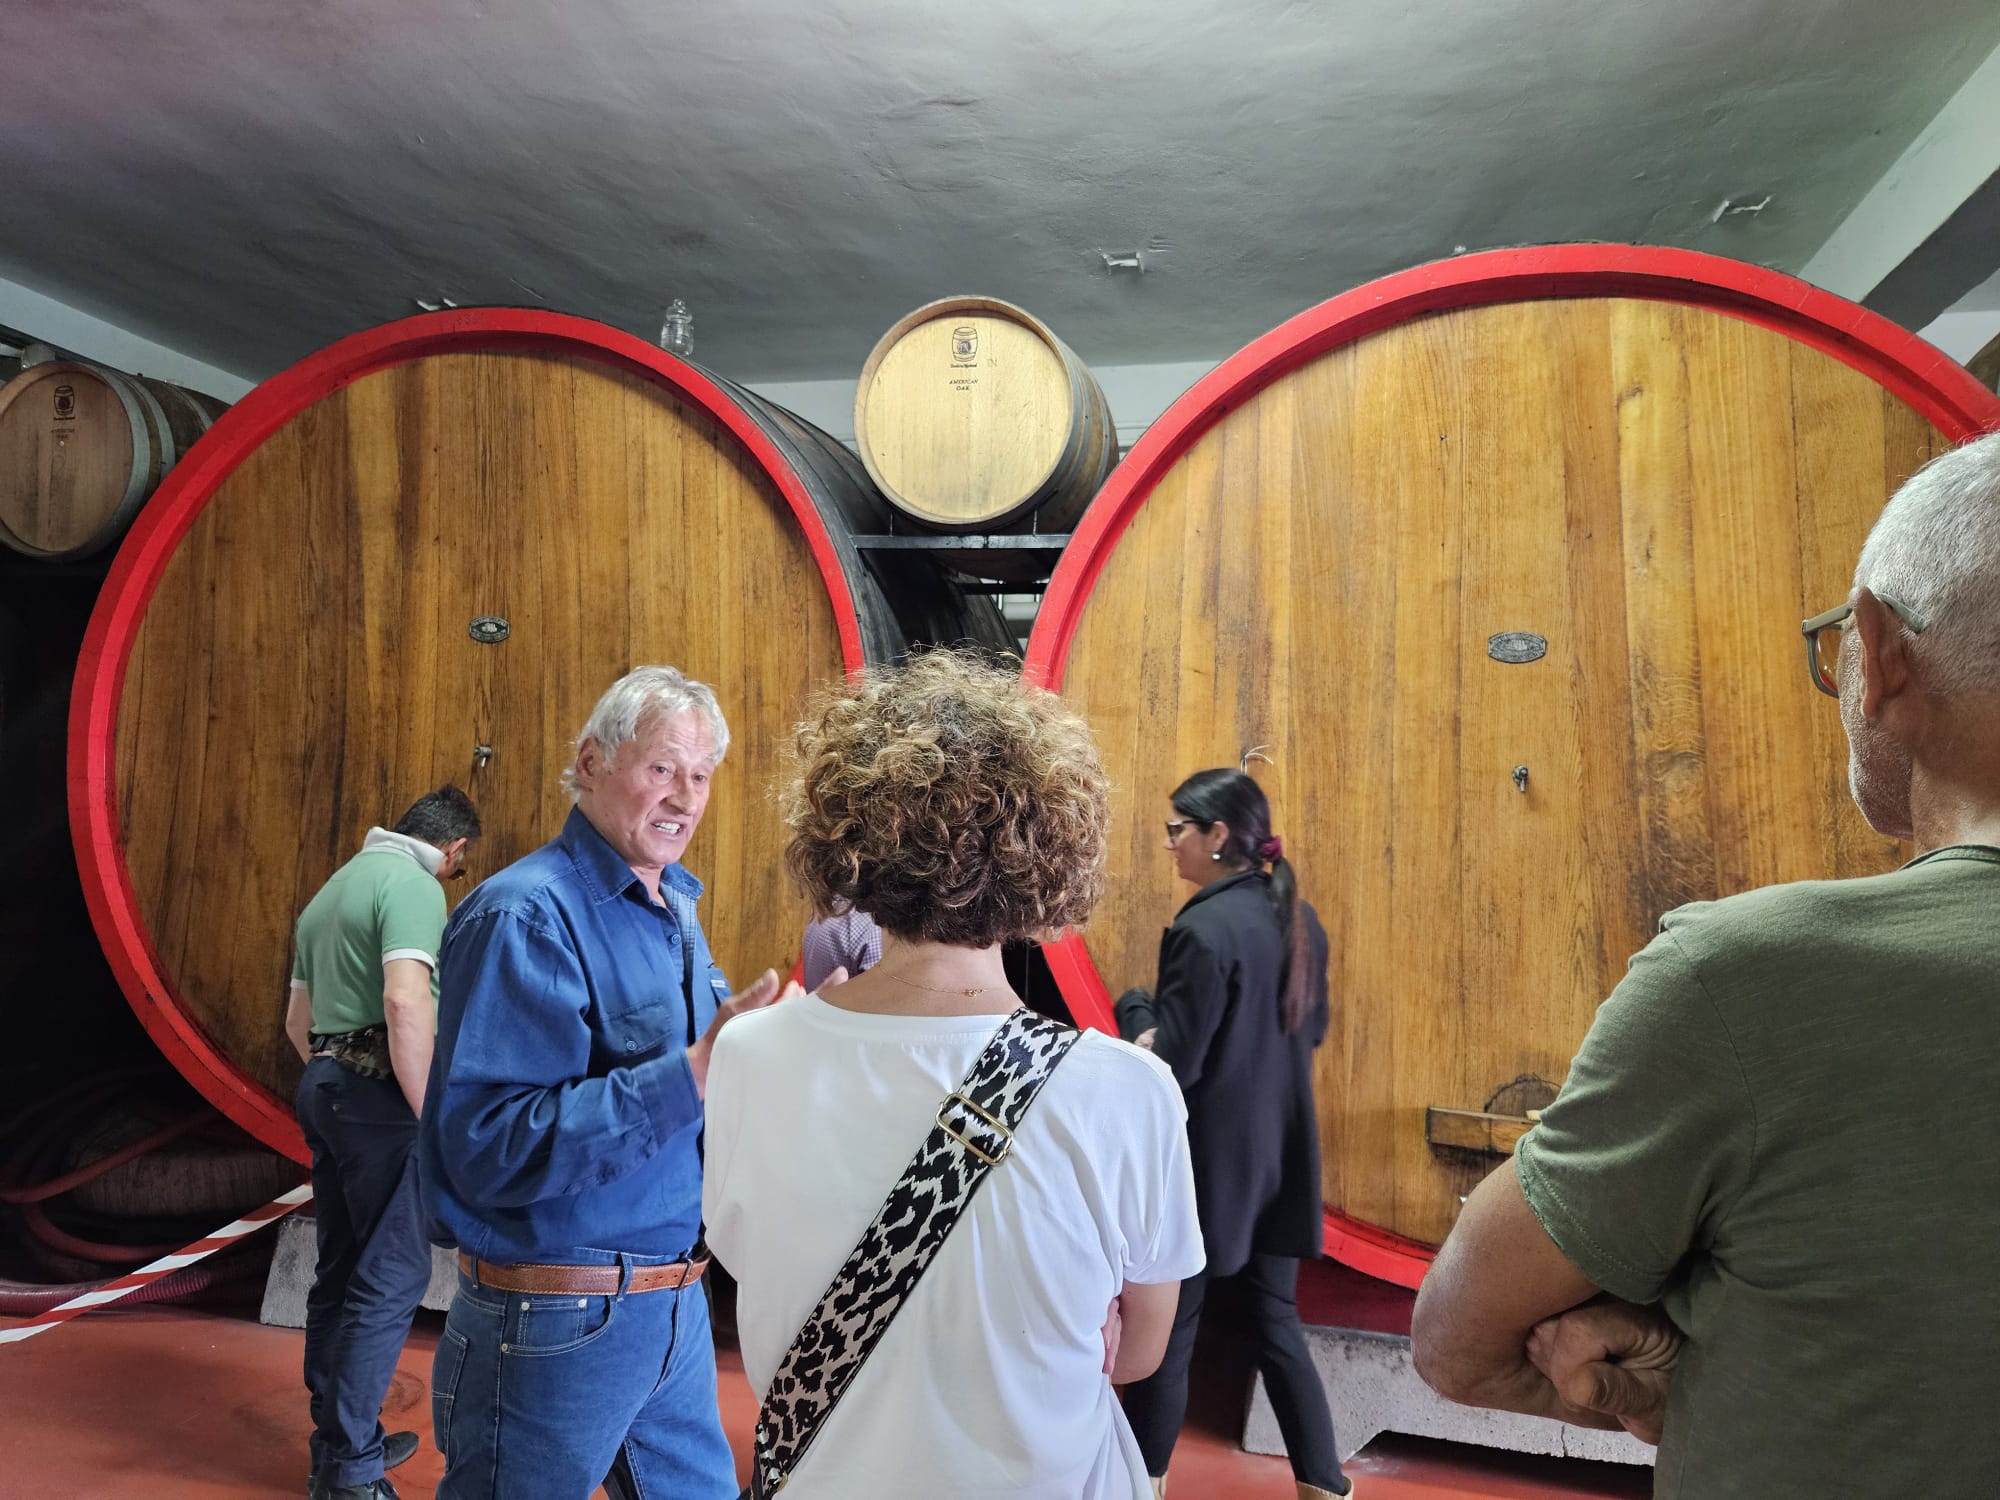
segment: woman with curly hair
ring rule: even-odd
[[[790,1351],[824,1297],[865,1298],[884,1278],[852,1275],[850,1261],[979,1060],[1013,1028],[1065,1048],[988,1173],[802,1455],[783,1476],[787,1500],[1146,1500],[1145,1466],[1111,1388],[1151,1372],[1164,1350],[1181,1280],[1202,1268],[1181,1097],[1166,1067],[1135,1046],[1028,1016],[1005,978],[1000,945],[1081,924],[1102,891],[1108,784],[1087,729],[1057,698],[965,657],[938,651],[822,699],[796,733],[796,771],[783,793],[788,867],[820,914],[847,907],[867,913],[885,932],[881,963],[845,985],[739,1018],[718,1040],[708,1079],[705,1214],[710,1246],[740,1283],[739,1333],[746,1374],[765,1398],[764,1422],[835,1354],[802,1361]]]
[[[1161,942],[1157,991],[1129,990],[1116,1005],[1120,1028],[1169,1064],[1185,1093],[1207,1267],[1184,1283],[1168,1349],[1159,1370],[1126,1392],[1125,1408],[1161,1494],[1187,1401],[1189,1365],[1209,1280],[1233,1276],[1245,1297],[1254,1347],[1290,1457],[1300,1500],[1349,1495],[1323,1387],[1305,1344],[1294,1299],[1298,1261],[1320,1253],[1323,1209],[1311,1057],[1328,1029],[1328,939],[1313,909],[1299,899],[1297,877],[1272,829],[1268,799],[1255,781],[1238,768],[1197,771],[1171,793],[1165,845],[1181,878],[1195,888]]]

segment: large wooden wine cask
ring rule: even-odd
[[[948,533],[1069,532],[1117,459],[1116,432],[1102,390],[1085,365],[1044,323],[1017,307],[990,297],[954,297],[924,305],[897,322],[877,343],[858,382],[855,405],[856,443],[870,475],[901,516],[919,529]],[[955,550],[943,555],[957,568],[995,578],[1047,577],[1054,553]]]
[[[1085,935],[1053,947],[1050,962],[1076,1015],[1109,1025],[1109,993],[1152,981],[1160,932],[1186,896],[1162,847],[1168,792],[1189,771],[1251,760],[1298,874],[1331,935],[1333,1017],[1316,1066],[1331,1251],[1363,1269],[1413,1286],[1471,1184],[1499,1158],[1427,1142],[1429,1108],[1519,1113],[1560,1083],[1598,1005],[1668,908],[1773,882],[1884,871],[1904,856],[1850,805],[1837,710],[1806,679],[1798,622],[1845,597],[1860,544],[1888,495],[1933,452],[2000,422],[2000,402],[1943,355],[1878,317],[1787,277],[1688,252],[1579,245],[1472,255],[1389,278],[1330,301],[1259,339],[1195,387],[1146,434],[1103,488],[1059,566],[1029,645],[1027,668],[1084,711],[1097,731],[1116,790],[1110,892]]]
[[[92,917],[127,995],[163,1051],[207,1096],[262,1140],[296,1156],[303,1150],[288,1103],[298,1067],[280,1031],[295,915],[373,824],[390,822],[422,791],[453,780],[476,800],[486,834],[472,849],[473,882],[553,837],[569,808],[557,780],[577,731],[601,691],[634,664],[669,662],[717,688],[733,740],[686,863],[708,884],[703,925],[732,980],[790,962],[806,912],[785,881],[768,791],[790,728],[810,691],[902,648],[901,606],[936,638],[997,632],[990,602],[958,599],[937,571],[903,570],[893,602],[847,540],[855,515],[881,506],[834,440],[638,340],[582,318],[482,308],[435,313],[353,336],[260,386],[230,411],[169,479],[117,555],[90,626],[73,702],[69,776],[73,833]]]
[[[98,551],[116,539],[167,472],[225,408],[225,403],[178,386],[79,361],[53,359],[26,365],[0,388],[0,544],[31,556],[53,560],[75,558]]]

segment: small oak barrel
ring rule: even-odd
[[[2000,391],[2000,336],[1996,336],[1967,362],[1968,369],[1980,383],[1990,389]]]
[[[53,560],[86,556],[115,541],[168,471],[225,408],[225,403],[171,384],[80,361],[59,359],[27,364],[0,389],[0,543],[27,555]]]
[[[669,662],[717,688],[733,737],[687,863],[710,886],[702,920],[725,972],[738,983],[790,962],[807,913],[782,874],[782,831],[766,795],[807,694],[906,645],[905,616],[935,638],[988,640],[1001,628],[990,600],[963,598],[934,567],[902,569],[895,600],[847,539],[884,506],[833,439],[635,338],[583,319],[535,311],[466,308],[357,333],[258,387],[233,408],[145,510],[116,557],[92,617],[73,698],[69,766],[72,833],[91,917],[125,994],[165,1054],[207,1097],[268,1145],[302,1156],[289,1098],[298,1067],[280,1031],[295,915],[374,823],[392,819],[421,791],[455,780],[476,800],[485,829],[469,871],[474,882],[554,836],[569,808],[557,781],[575,733],[604,687],[637,663]]]
[[[1204,379],[1146,433],[1100,492],[1054,576],[1028,648],[1027,671],[1058,689],[1096,725],[1115,792],[1109,890],[1084,938],[1052,946],[1050,962],[1075,1015],[1109,1024],[1109,993],[1153,979],[1160,929],[1186,896],[1161,845],[1168,791],[1194,769],[1235,764],[1251,746],[1289,854],[1331,937],[1332,1027],[1315,1063],[1331,1251],[1359,1268],[1413,1286],[1469,1187],[1497,1158],[1427,1141],[1428,1109],[1520,1114],[1561,1081],[1598,1005],[1669,908],[1773,882],[1884,871],[1902,858],[1850,805],[1839,715],[1805,678],[1798,623],[1846,595],[1860,545],[1889,493],[1939,448],[2000,424],[2000,402],[1942,354],[1877,316],[1785,276],[1691,252],[1598,245],[1495,251],[1421,267],[1338,296],[1264,336]]]
[[[1102,390],[1083,363],[1040,321],[1018,307],[990,298],[957,296],[920,307],[893,326],[871,352],[856,390],[855,440],[870,475],[893,506],[919,529],[948,533],[1068,532],[1116,460],[1116,434]],[[996,578],[1043,577],[1053,567],[1054,553],[967,550],[945,553],[947,562],[964,571]]]

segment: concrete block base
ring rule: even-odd
[[[294,1214],[277,1225],[277,1242],[259,1318],[266,1325],[300,1328],[305,1327],[307,1298],[315,1276],[317,1253],[314,1221]],[[421,1306],[440,1311],[447,1309],[456,1289],[457,1273],[455,1251],[433,1245],[431,1279]]]
[[[1626,1434],[1580,1428],[1546,1419],[1466,1407],[1445,1400],[1423,1384],[1413,1368],[1408,1337],[1342,1328],[1306,1327],[1307,1343],[1328,1397],[1340,1455],[1343,1461],[1383,1431],[1525,1452],[1651,1466],[1655,1449]],[[1242,1440],[1246,1451],[1280,1456],[1286,1451],[1261,1374],[1257,1377]]]

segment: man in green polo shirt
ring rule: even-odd
[[[286,1031],[307,1064],[297,1095],[297,1112],[312,1158],[318,1253],[317,1276],[308,1300],[304,1370],[314,1424],[310,1500],[395,1500],[384,1471],[410,1457],[416,1434],[383,1432],[379,1411],[429,1278],[431,1256],[420,1206],[414,1152],[435,1035],[437,954],[448,911],[442,884],[463,872],[467,847],[481,833],[476,809],[461,790],[448,785],[419,799],[391,830],[370,829],[360,852],[334,873],[298,918]]]
[[[1654,1495],[1679,1500],[1821,1500],[1849,1496],[1968,1500],[2000,1496],[2000,1425],[1993,1416],[1994,1355],[2000,1343],[2000,727],[2000,434],[1934,460],[1891,498],[1863,550],[1847,604],[1805,623],[1811,685],[1839,700],[1855,802],[1875,830],[1913,843],[1917,857],[1890,875],[1772,887],[1673,911],[1598,1014],[1559,1096],[1515,1155],[1472,1194],[1419,1296],[1412,1336],[1419,1372],[1456,1401],[1627,1428],[1659,1444]]]

